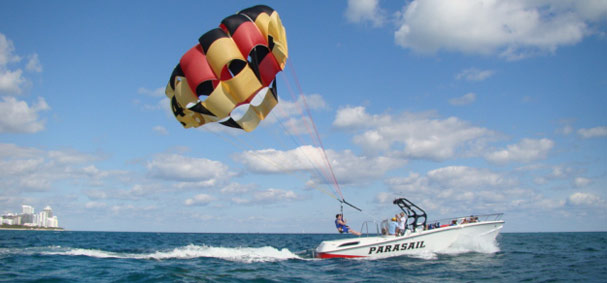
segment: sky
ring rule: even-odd
[[[173,116],[164,91],[174,66],[205,32],[218,26],[222,19],[257,2],[229,1],[1,1],[0,5],[0,213],[20,212],[22,204],[32,205],[39,211],[49,204],[62,227],[70,230],[186,232],[334,233],[334,217],[340,210],[340,194],[363,212],[344,206],[344,216],[356,231],[364,221],[385,219],[398,211],[391,200],[403,196],[424,208],[430,219],[504,212],[504,232],[607,231],[607,1],[440,0],[390,1],[266,1],[278,12],[287,31],[289,57],[286,69],[276,76],[279,104],[257,129],[249,133],[214,124],[185,130]],[[314,142],[317,133],[322,143]]]

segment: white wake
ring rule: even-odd
[[[500,251],[498,244],[496,240],[492,238],[487,238],[479,236],[480,237],[459,237],[451,246],[446,249],[441,251],[437,251],[437,253],[444,254],[450,254],[452,255],[472,252],[488,254],[492,254],[496,253]]]
[[[205,258],[217,258],[237,262],[251,263],[256,262],[269,262],[286,260],[291,259],[303,259],[285,248],[280,250],[269,246],[253,248],[249,247],[215,247],[211,246],[190,244],[186,246],[180,247],[165,251],[157,251],[150,253],[131,253],[113,252],[94,249],[68,248],[56,248],[50,251],[45,251],[41,254],[52,255],[81,256],[86,256],[100,258],[146,259],[162,260],[167,259],[182,259]]]

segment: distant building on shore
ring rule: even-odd
[[[56,228],[59,228],[58,217],[53,215],[52,209],[50,206],[46,206],[43,211],[36,214],[34,208],[28,205],[22,205],[22,213],[20,214],[9,213],[2,215],[1,220],[1,224],[6,225],[17,225],[31,227]]]

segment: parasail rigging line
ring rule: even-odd
[[[205,128],[203,130],[209,132],[233,145],[233,146],[249,153],[273,166],[273,167],[289,174],[294,175],[301,179],[305,181],[303,177],[299,175],[292,171],[286,170],[287,168],[275,162],[270,158],[258,153],[249,143],[241,139],[236,136],[231,136],[231,138],[227,138],[222,134],[224,133],[212,131]],[[340,201],[337,196],[315,185],[311,185],[311,187],[319,191],[324,193],[330,197]],[[233,141],[237,140],[238,142]]]
[[[314,122],[308,118],[304,116],[302,123],[306,126],[307,130],[307,134],[309,135],[313,145],[320,151],[320,163],[311,162],[316,171],[319,169],[324,169],[320,171],[323,173],[318,176],[323,176],[327,183],[328,184],[334,183],[334,187],[333,191],[337,194],[343,199],[343,197],[338,187],[335,185],[336,179],[332,178],[328,168],[328,166],[322,165],[327,161],[326,156],[323,149],[313,134],[314,128],[309,125]],[[295,91],[292,89],[288,79],[283,74],[283,78],[291,96],[293,100],[299,111],[299,114],[304,115],[305,111],[296,96]],[[291,136],[297,136],[298,139],[304,143],[299,135],[293,134],[289,131],[285,130],[285,133]],[[283,115],[286,117],[287,115]],[[340,202],[342,201],[338,199]]]
[[[292,141],[296,146],[296,150],[302,153],[301,154],[310,165],[314,172],[319,178],[323,178],[327,181],[329,181],[329,177],[324,173],[324,171],[319,170],[320,166],[313,161],[306,152],[303,151],[302,145],[305,144],[302,138],[298,135],[290,134],[290,132],[284,124],[282,120],[277,118],[277,119],[282,130],[285,133],[290,137]],[[284,112],[281,107],[277,107],[279,112],[283,113],[285,117]],[[283,146],[286,148],[288,146]],[[279,140],[281,139],[276,139]]]
[[[299,94],[302,99],[305,111],[305,113],[308,117],[311,125],[314,131],[313,132],[314,135],[312,136],[318,143],[322,151],[323,156],[331,177],[336,190],[340,197],[344,200],[343,193],[342,195],[341,189],[337,180],[335,176],[333,168],[327,156],[326,151],[319,134],[316,126],[312,117],[300,84],[296,73],[292,63],[292,59],[287,61],[287,64],[293,77],[296,86],[298,90]]]
[[[325,170],[319,170],[319,168],[325,168],[322,164],[312,161],[304,151],[301,155],[305,156],[308,161],[318,176],[325,179],[330,184],[332,180],[329,173]],[[301,145],[307,144],[306,143],[301,136],[302,135],[295,134],[286,127],[277,114],[277,118],[280,123],[281,127],[285,133],[291,137],[292,141],[296,144],[297,148],[301,151]],[[293,103],[299,108],[299,113],[304,113],[302,108],[295,98],[293,90],[287,78],[283,74],[283,79],[291,96],[295,99]],[[308,131],[306,132],[312,137],[312,129],[309,125],[309,121],[307,119],[303,119],[303,123],[307,126]],[[283,111],[285,110],[281,107],[276,107],[279,109],[276,111],[280,112],[282,117],[288,117],[288,114]],[[312,138],[311,139],[316,149],[322,150],[318,143]],[[321,157],[322,160],[322,154]]]

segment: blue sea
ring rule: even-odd
[[[501,233],[494,243],[465,246],[438,253],[382,259],[314,259],[312,252],[321,241],[343,237],[335,234],[222,234],[101,232],[51,231],[27,231],[1,230],[0,235],[0,281],[13,282],[237,282],[245,281],[264,282],[469,282],[480,281],[503,282],[571,282],[607,282],[607,233]]]

